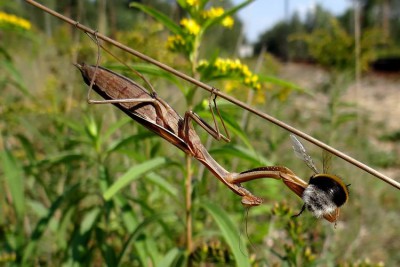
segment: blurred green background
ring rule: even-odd
[[[300,210],[303,202],[279,181],[266,179],[251,182],[245,186],[266,201],[260,206],[245,211],[237,197],[197,162],[188,162],[183,153],[109,105],[88,105],[86,101],[87,87],[72,63],[81,62],[96,64],[97,46],[81,31],[21,1],[0,0],[0,261],[3,266],[398,266],[400,262],[399,220],[400,196],[397,190],[338,158],[333,158],[332,171],[350,185],[350,200],[343,208],[336,227],[306,212],[296,219],[289,217]],[[235,97],[304,131],[395,179],[399,179],[400,99],[398,61],[400,57],[399,4],[395,1],[359,1],[360,15],[357,20],[353,8],[336,17],[320,6],[303,20],[295,14],[287,21],[281,21],[261,35],[256,45],[247,43],[236,11],[252,3],[248,0],[236,7],[229,1],[182,0],[116,1],[97,0],[67,1],[46,0],[41,3],[168,65],[210,84]],[[313,172],[292,153],[289,133],[219,98],[218,104],[232,137],[231,143],[213,141],[201,128],[195,127],[214,158],[229,171],[239,172],[264,165],[284,165],[307,181]],[[208,121],[212,121],[208,106],[209,94],[119,50],[109,47],[121,60],[145,75],[164,99],[181,114],[190,108]],[[101,65],[138,80],[128,68],[106,53],[101,52]],[[303,143],[322,170],[322,150],[308,143]],[[244,56],[241,51],[254,47],[254,54]],[[361,30],[359,42],[353,33],[357,27]]]

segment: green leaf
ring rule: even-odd
[[[312,95],[312,93],[308,90],[297,85],[297,84],[286,81],[273,76],[271,76],[259,74],[260,81],[262,82],[266,82],[274,84],[280,87],[286,88],[302,93],[306,93],[310,95]]]
[[[86,128],[82,126],[82,121],[76,120],[77,119],[72,119],[69,117],[62,116],[58,115],[55,115],[53,119],[64,126],[68,127],[73,130],[77,133],[81,135],[86,135],[85,129]]]
[[[32,259],[32,257],[41,237],[49,225],[49,223],[56,211],[58,209],[65,199],[70,199],[71,195],[76,194],[76,192],[79,188],[80,183],[77,183],[68,188],[65,192],[54,201],[52,203],[50,207],[46,216],[42,217],[36,225],[34,230],[30,238],[30,241],[26,247],[23,252],[22,259],[23,263],[28,261]]]
[[[144,132],[135,135],[129,136],[125,138],[118,140],[117,140],[110,145],[107,150],[107,152],[108,154],[112,152],[120,149],[132,143],[139,142],[137,141],[142,141],[149,138],[156,138],[154,137],[160,138],[151,132]]]
[[[130,235],[125,243],[122,247],[122,250],[117,260],[117,266],[119,266],[126,253],[132,242],[134,242],[145,229],[147,226],[156,221],[161,221],[161,219],[166,217],[172,214],[168,213],[161,213],[155,215],[149,216],[140,223]],[[145,262],[142,263],[145,264]]]
[[[71,162],[74,161],[80,160],[86,158],[83,154],[75,152],[62,152],[60,153],[55,155],[51,155],[46,158],[42,160],[37,162],[38,167],[39,166],[47,165],[50,167],[55,166],[59,164],[66,164]]]
[[[351,121],[355,121],[357,118],[357,114],[354,112],[347,112],[339,115],[334,122],[334,127],[337,128],[341,125]]]
[[[108,127],[106,131],[103,135],[103,139],[106,140],[110,139],[111,135],[115,133],[118,130],[124,125],[132,121],[133,120],[129,117],[124,116],[119,120]]]
[[[131,168],[113,184],[107,189],[103,196],[106,201],[110,200],[116,193],[133,181],[142,177],[148,172],[153,171],[153,170],[162,166],[167,163],[167,159],[163,157],[159,157],[150,160],[138,165],[134,166]]]
[[[31,162],[35,161],[36,157],[35,156],[36,151],[32,143],[27,137],[21,134],[17,134],[16,137],[17,138],[20,140],[21,144],[23,147],[25,151],[27,157]]]
[[[203,30],[205,30],[210,27],[221,22],[225,17],[229,16],[234,14],[254,1],[255,0],[248,0],[236,6],[231,9],[227,10],[222,16],[217,17],[207,20],[203,27],[204,27]]]
[[[19,71],[16,69],[12,61],[7,59],[5,60],[0,60],[0,70],[1,68],[3,73],[7,72],[8,73],[11,80],[7,81],[13,84],[27,97],[28,97],[34,101],[36,101],[36,99],[32,94],[27,88],[23,82],[23,78]]]
[[[29,210],[33,212],[36,216],[40,217],[44,217],[47,214],[48,210],[44,205],[43,203],[38,201],[32,200],[31,200],[27,202],[28,207],[29,205]]]
[[[80,228],[80,234],[83,235],[88,231],[90,231],[93,226],[97,220],[98,217],[101,211],[99,207],[96,207],[92,209],[87,213],[86,213],[81,223]]]
[[[177,266],[177,261],[182,257],[183,251],[178,249],[179,248],[174,248],[167,252],[167,253],[158,264],[157,266],[162,267],[169,267],[169,266],[173,267]]]
[[[156,185],[158,185],[160,188],[173,197],[174,197],[174,199],[178,201],[178,191],[175,186],[167,181],[166,180],[166,179],[155,173],[150,173],[146,175],[148,181],[150,181]]]
[[[136,227],[138,224],[137,214],[133,211],[127,198],[121,195],[117,195],[112,199],[115,204],[121,211],[122,212],[121,217],[122,221],[128,232],[133,232]]]
[[[230,247],[236,261],[236,266],[242,267],[246,267],[246,266],[250,267],[250,261],[248,257],[248,252],[246,246],[240,246],[239,230],[232,221],[227,213],[221,208],[213,203],[205,201],[201,205],[214,219],[218,226],[226,242]]]
[[[238,145],[233,145],[229,144],[215,149],[211,149],[210,152],[213,155],[217,154],[222,155],[224,155],[234,157],[246,160],[256,165],[263,166],[273,165],[273,163],[257,153],[254,150],[246,148],[242,146]]]
[[[0,159],[4,175],[5,182],[11,193],[14,208],[17,215],[19,219],[23,218],[25,211],[24,183],[23,182],[23,172],[22,168],[18,163],[12,154],[9,150],[6,149],[0,153]]]
[[[134,2],[129,5],[131,7],[137,8],[156,19],[166,27],[172,32],[176,34],[182,35],[182,31],[179,25],[178,25],[166,15],[150,7],[137,3]]]

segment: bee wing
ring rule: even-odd
[[[291,134],[290,133],[290,137],[292,141],[294,151],[296,156],[304,161],[310,169],[312,169],[315,173],[319,173],[311,157],[307,154],[306,150],[302,144],[297,138],[295,135]]]
[[[331,164],[332,160],[332,154],[325,150],[323,150],[323,173],[330,173]]]

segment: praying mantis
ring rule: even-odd
[[[333,179],[333,183],[339,184],[339,193],[347,197],[343,201],[336,203],[329,188],[324,187],[318,191],[314,190],[317,183],[311,183],[313,177],[328,179],[332,183],[332,178],[327,174],[318,174],[314,165],[315,174],[308,183],[297,176],[289,169],[283,166],[270,166],[260,167],[237,173],[227,171],[212,157],[202,143],[193,126],[193,121],[197,123],[213,137],[218,140],[230,141],[230,136],[224,124],[216,104],[216,95],[212,99],[213,91],[210,97],[210,108],[214,123],[214,128],[189,109],[183,118],[167,103],[157,95],[154,89],[150,86],[150,92],[142,86],[126,77],[100,66],[82,63],[74,65],[80,70],[85,83],[89,85],[88,98],[88,104],[113,104],[131,118],[177,147],[200,162],[217,178],[232,191],[241,197],[241,203],[247,207],[257,206],[263,203],[263,199],[254,195],[250,191],[243,187],[242,183],[256,179],[267,178],[280,179],[290,190],[303,199],[305,203],[299,215],[306,208],[312,212],[318,217],[322,217],[331,222],[336,222],[339,215],[340,206],[346,202],[348,194],[347,187],[342,186],[342,181]],[[326,197],[321,199],[332,204],[329,209],[320,209],[320,203],[315,204],[311,203],[314,192]],[[295,142],[294,148],[311,169],[305,149]],[[227,137],[220,133],[211,104],[212,100]],[[94,100],[90,99],[91,88],[105,100]],[[307,192],[309,198],[304,198]],[[313,181],[322,181],[323,179]]]

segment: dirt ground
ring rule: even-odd
[[[343,98],[347,99],[351,102],[355,102],[361,111],[367,113],[372,121],[385,126],[388,131],[400,131],[400,125],[399,121],[400,115],[400,73],[385,73],[371,72],[362,76],[360,84],[357,89],[356,83],[351,83],[349,87],[345,92]],[[299,85],[305,88],[313,89],[327,82],[328,78],[327,72],[316,66],[308,64],[289,63],[282,66],[281,73],[282,77]]]

